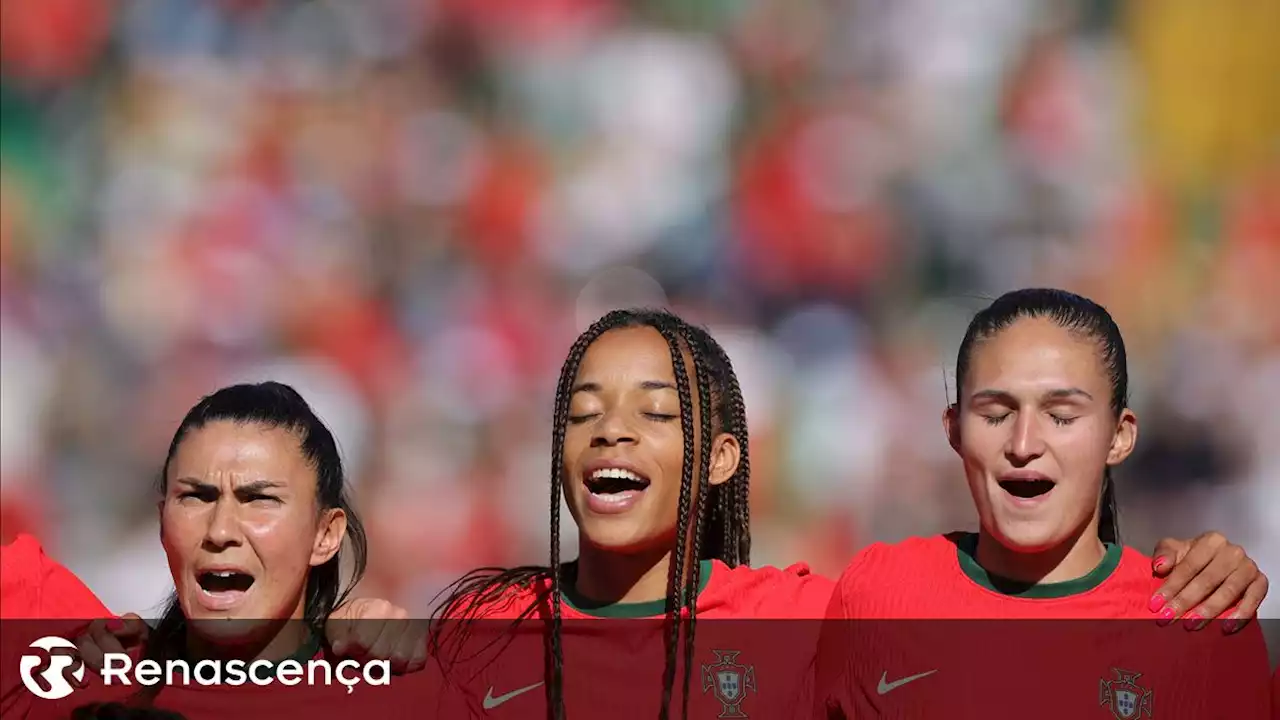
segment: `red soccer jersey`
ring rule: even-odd
[[[9,545],[0,546],[0,621],[4,622],[0,648],[0,717],[21,717],[33,698],[23,686],[20,669],[21,657],[31,653],[30,644],[46,636],[71,637],[83,630],[91,620],[113,616],[99,599],[70,571],[45,555],[39,542],[33,536],[22,534]]]
[[[976,535],[954,534],[871,546],[860,553],[839,580],[817,659],[815,718],[1026,718],[1076,720],[1151,720],[1223,718],[1261,720],[1269,717],[1268,660],[1258,624],[1230,637],[1215,627],[1196,632],[1157,626],[1147,606],[1160,581],[1152,576],[1150,559],[1131,549],[1109,546],[1101,564],[1085,577],[1065,583],[1018,586],[987,574],[976,562]]]
[[[696,632],[689,682],[690,717],[794,717],[797,697],[809,697],[820,620],[829,604],[833,583],[798,564],[787,569],[729,567],[717,561],[704,561],[703,583],[698,596]],[[563,694],[568,717],[645,718],[659,717],[670,627],[665,620],[665,601],[594,606],[567,592],[562,607]],[[463,696],[472,717],[501,718],[546,717],[546,670],[551,608],[545,599],[536,607],[530,619],[516,623],[513,619],[536,602],[536,592],[527,588],[480,612],[483,619],[466,627],[466,643],[453,643],[440,660],[448,669],[449,683]],[[677,646],[672,707],[679,717],[685,668],[683,640]]]

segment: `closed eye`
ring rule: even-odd
[[[185,491],[179,494],[179,499],[194,499],[206,502],[215,502],[218,494],[216,490],[197,489]]]
[[[996,426],[1000,425],[1003,421],[1009,417],[1010,413],[1005,413],[997,416],[985,415],[983,417],[984,421],[989,425]]]
[[[581,424],[592,418],[596,417],[598,413],[591,413],[593,414],[574,415],[570,415],[567,420],[569,424],[573,424],[576,425]]]
[[[661,422],[665,422],[676,419],[680,416],[677,415],[646,412],[644,414],[647,418]]]
[[[1066,417],[1053,414],[1049,414],[1054,424],[1061,427],[1067,426],[1075,422],[1079,418],[1073,417]]]

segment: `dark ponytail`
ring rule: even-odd
[[[1116,502],[1115,485],[1110,467],[1106,467],[1104,474],[1101,498],[1098,532],[1098,536],[1104,543],[1116,545],[1120,544],[1120,538]]]

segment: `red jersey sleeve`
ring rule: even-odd
[[[812,573],[807,564],[799,563],[783,569],[772,567],[753,568],[745,566],[730,569],[721,565],[716,565],[716,572],[724,572],[725,579],[708,588],[700,602],[707,605],[698,611],[704,618],[743,620],[821,620],[826,613],[835,584],[831,579]]]
[[[0,716],[21,716],[33,697],[21,683],[20,661],[32,642],[46,636],[70,637],[82,631],[89,620],[113,616],[103,603],[68,569],[46,556],[38,541],[29,535],[19,535],[12,544],[0,547],[0,618],[5,624],[0,645]]]
[[[835,585],[825,611],[814,663],[812,690],[812,717],[816,720],[858,717],[857,683],[852,682],[851,654],[849,649],[864,642],[856,636],[857,628],[851,621],[855,611],[850,602],[851,594],[856,594],[858,581],[876,547],[872,546],[861,551],[851,562]]]
[[[29,535],[20,535],[12,544],[0,548],[0,619],[82,620],[113,616],[109,610],[76,576],[63,566],[46,556],[37,540]]]
[[[1241,718],[1271,718],[1270,664],[1264,639],[1258,623],[1254,622],[1235,635],[1222,634],[1216,622],[1202,631],[1204,648],[1192,658],[1201,671],[1184,675],[1191,681],[1179,686],[1182,696],[1170,700],[1178,709],[1179,717],[1198,718],[1222,717]]]

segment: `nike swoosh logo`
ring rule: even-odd
[[[539,682],[498,696],[493,696],[493,686],[489,687],[486,695],[483,701],[483,709],[488,710],[493,709],[522,694],[543,685],[543,682]]]
[[[877,691],[879,695],[884,695],[900,687],[916,680],[924,678],[937,672],[937,670],[933,670],[923,673],[903,678],[890,683],[886,683],[887,677],[887,672],[883,673],[878,686]]]

